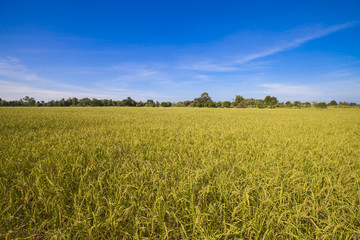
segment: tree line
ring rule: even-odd
[[[45,106],[49,107],[53,107],[57,106],[61,107],[80,106],[119,106],[142,107],[196,107],[219,108],[312,108],[310,107],[319,108],[327,108],[328,106],[341,107],[354,107],[359,106],[359,104],[342,101],[338,102],[333,100],[328,103],[322,102],[307,102],[293,101],[279,102],[277,98],[273,96],[267,96],[263,99],[245,98],[243,96],[237,95],[233,101],[219,101],[217,102],[212,100],[208,93],[204,92],[201,96],[191,101],[191,100],[175,102],[161,102],[150,99],[145,102],[141,101],[137,102],[130,97],[122,100],[87,98],[83,98],[79,99],[75,97],[65,99],[45,101],[36,101],[34,98],[27,96],[19,100],[11,101],[7,101],[0,98],[0,106],[32,106],[41,107]]]

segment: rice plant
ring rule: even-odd
[[[360,239],[360,109],[270,109],[132,108],[120,107],[98,108],[0,108],[0,238],[73,239]]]

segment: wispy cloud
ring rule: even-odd
[[[44,89],[33,87],[22,83],[0,80],[1,88],[0,93],[2,98],[9,100],[14,100],[22,98],[27,95],[29,96],[36,97],[36,99],[48,100],[53,99],[59,99],[64,97],[75,96],[87,96],[86,92],[65,91]]]
[[[41,81],[44,80],[37,75],[28,71],[26,67],[22,65],[18,59],[9,57],[7,58],[0,58],[0,76],[10,78],[16,79],[24,81]]]
[[[26,84],[8,81],[0,80],[1,89],[0,91],[0,95],[3,99],[12,100],[20,99],[27,95],[33,97],[37,100],[49,100],[53,99],[57,100],[62,98],[73,97],[83,98],[86,97],[91,98],[108,99],[110,98],[116,100],[125,98],[129,96],[137,100],[143,100],[149,98],[153,98],[159,100],[166,100],[170,98],[169,96],[162,95],[152,91],[141,91],[118,88],[87,89],[85,90],[79,91],[75,89],[71,90],[71,88],[67,89],[58,90],[45,88],[40,88],[35,86],[31,86]]]
[[[329,27],[323,28],[321,28],[314,30],[305,36],[300,37],[290,40],[287,42],[285,44],[273,47],[264,51],[248,55],[244,57],[239,59],[235,62],[241,64],[257,59],[265,57],[284,51],[301,46],[303,44],[312,40],[326,36],[330,34],[346,28],[348,28],[358,23],[354,22],[351,22],[349,23],[334,25]]]
[[[327,27],[323,27],[315,26],[310,28],[293,30],[286,33],[280,34],[280,37],[272,43],[268,43],[266,37],[263,37],[263,43],[257,47],[259,50],[254,49],[250,52],[238,54],[238,51],[249,47],[245,45],[239,45],[237,51],[232,49],[233,52],[228,53],[227,59],[221,61],[221,57],[214,55],[210,56],[208,60],[203,60],[187,63],[181,68],[193,70],[216,72],[228,72],[241,71],[243,65],[272,55],[298,47],[312,40],[317,39],[347,28],[357,25],[357,22],[350,22],[348,23],[335,25]],[[221,53],[221,48],[217,51]],[[222,47],[225,44],[221,44]]]
[[[19,99],[27,95],[43,100],[58,99],[65,97],[88,97],[121,99],[130,96],[136,99],[145,99],[149,97],[160,99],[166,99],[170,96],[164,96],[153,91],[144,91],[133,89],[115,87],[112,85],[89,83],[88,87],[84,87],[66,83],[56,80],[43,78],[31,71],[21,63],[18,59],[12,58],[0,58],[0,96],[5,99],[10,100]],[[139,71],[137,76],[146,77],[150,77],[157,73],[154,71]]]
[[[264,90],[254,91],[254,93],[259,93],[263,95],[271,95],[280,96],[280,100],[284,101],[288,100],[313,101],[329,101],[334,99],[358,102],[360,94],[360,78],[356,78],[343,81],[319,82],[314,81],[313,83],[303,85],[295,84],[269,83],[260,84],[257,86]]]
[[[327,78],[346,78],[350,77],[354,75],[354,72],[350,69],[340,69],[342,70],[338,70],[334,71],[324,74],[324,77]]]
[[[307,85],[293,85],[274,83],[269,83],[267,84],[260,84],[257,86],[264,88],[264,90],[257,91],[258,93],[262,93],[266,95],[270,95],[281,96],[286,99],[294,99],[298,98],[297,100],[307,99],[316,97],[320,96],[323,92],[313,86]]]
[[[221,72],[232,72],[238,70],[238,68],[234,66],[228,65],[230,64],[218,63],[200,62],[192,64],[183,66],[181,68],[185,69],[194,70],[204,71]]]

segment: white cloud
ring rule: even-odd
[[[271,83],[267,84],[259,84],[258,86],[266,89],[255,92],[260,93],[266,95],[281,96],[283,101],[284,100],[305,100],[307,101],[316,99],[320,96],[321,96],[323,92],[316,87],[315,86],[305,85],[291,85],[275,83]]]
[[[269,49],[256,53],[251,54],[237,60],[235,61],[239,64],[242,64],[250,61],[265,57],[284,51],[294,48],[298,47],[303,44],[312,40],[323,37],[330,34],[338,31],[355,25],[356,23],[352,22],[348,23],[336,25],[324,28],[319,28],[313,31],[305,36],[300,37],[286,41],[285,44],[269,48]]]
[[[341,101],[345,100],[348,101],[359,102],[360,92],[360,79],[353,79],[344,81],[320,82],[315,82],[310,84],[302,85],[294,85],[278,83],[267,83],[257,85],[265,90],[255,91],[255,93],[259,93],[265,95],[269,95],[278,96],[281,101],[291,100],[292,101],[296,100],[305,101],[330,101],[334,99]]]
[[[29,96],[33,97],[37,100],[58,100],[62,98],[75,97],[80,98],[89,97],[87,98],[110,99],[119,100],[130,96],[131,97],[136,100],[145,100],[149,98],[153,98],[157,100],[166,100],[170,98],[170,96],[165,96],[152,91],[141,91],[131,90],[119,88],[109,88],[105,89],[97,90],[88,89],[84,91],[76,91],[69,89],[58,90],[48,89],[39,88],[30,86],[26,84],[12,82],[8,81],[0,80],[1,89],[0,90],[0,94],[1,98],[8,100],[19,100],[25,96]]]
[[[19,60],[15,58],[7,57],[9,58],[0,58],[0,76],[8,78],[20,80],[25,81],[40,81],[44,80],[35,74],[28,71],[26,67],[22,65],[21,65]]]
[[[217,72],[228,72],[241,71],[244,64],[285,51],[298,47],[312,40],[320,38],[341,30],[348,28],[357,24],[357,22],[349,22],[351,23],[340,24],[327,27],[312,27],[305,30],[303,29],[298,29],[287,33],[279,34],[280,36],[277,40],[273,40],[270,44],[264,36],[263,38],[263,44],[252,50],[252,52],[238,54],[238,51],[249,48],[247,45],[239,45],[237,50],[232,49],[232,52],[229,52],[226,60],[221,60],[222,49],[218,49],[217,54],[220,56],[216,56],[216,51],[207,61],[199,60],[183,64],[182,68],[191,70]],[[220,45],[223,46],[224,42]],[[251,44],[250,42],[245,44]]]
[[[50,79],[43,78],[32,72],[27,68],[21,64],[19,60],[12,58],[0,58],[0,97],[7,100],[15,100],[20,99],[27,95],[33,97],[38,100],[45,100],[58,99],[70,97],[76,97],[81,98],[85,97],[94,98],[103,98],[122,99],[130,96],[135,99],[142,100],[149,98],[149,97],[159,99],[168,99],[170,96],[164,96],[153,91],[148,91],[132,90],[125,88],[119,88],[110,84],[90,83],[89,82],[87,87],[83,87],[57,81]],[[159,73],[156,71],[141,70],[137,69],[133,75],[123,76],[123,80],[148,79],[155,77]]]
[[[82,92],[66,91],[49,90],[32,87],[28,85],[20,83],[12,82],[8,81],[0,80],[1,88],[0,93],[2,98],[8,100],[17,100],[22,98],[25,96],[31,96],[36,98],[37,99],[47,100],[54,99],[60,99],[64,97],[75,96],[77,97],[81,95],[83,96],[87,94]]]
[[[180,68],[192,70],[206,71],[219,72],[232,72],[238,70],[238,68],[233,66],[229,66],[228,64],[220,63],[220,64],[205,62],[201,62],[193,64],[187,65],[186,65]]]
[[[349,69],[342,69],[340,70],[334,71],[324,74],[324,77],[327,78],[346,78],[350,77],[354,75],[353,71],[352,71]]]

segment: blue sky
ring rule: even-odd
[[[329,101],[333,99],[339,101],[360,102],[360,1],[177,1],[12,1],[0,0],[0,97],[7,100],[19,99],[27,95],[39,100],[46,100],[73,97],[88,97],[122,99],[129,96],[138,101],[150,99],[165,101],[191,100],[206,91],[216,101],[232,100],[237,94],[245,97],[263,98],[267,95],[277,96],[280,101]]]

